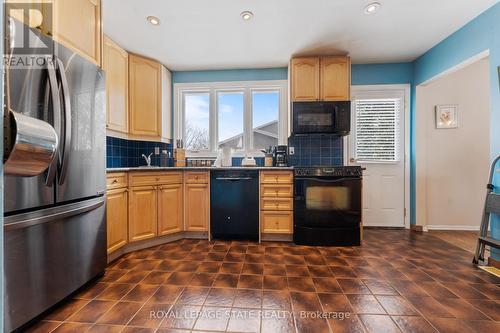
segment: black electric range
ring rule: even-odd
[[[362,168],[357,166],[342,166],[338,167],[298,167],[294,169],[295,177],[294,222],[294,243],[304,245],[333,246],[353,246],[360,245],[361,240],[362,188]]]

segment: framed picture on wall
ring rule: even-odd
[[[438,105],[435,107],[436,129],[450,129],[458,127],[458,105]]]

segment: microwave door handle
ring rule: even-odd
[[[64,183],[67,174],[67,170],[69,158],[69,154],[71,147],[71,127],[72,123],[71,114],[71,104],[69,92],[69,88],[67,80],[63,63],[60,59],[57,59],[57,66],[61,83],[64,115],[63,117],[64,131],[64,143],[62,156],[61,161],[61,165],[59,181],[60,185]]]
[[[44,114],[48,115],[49,111],[49,101],[53,102],[52,103],[52,115],[53,125],[58,137],[59,142],[61,135],[61,108],[59,96],[59,91],[57,81],[57,76],[52,62],[48,61],[47,71],[48,75],[46,88],[45,92],[44,107]],[[53,185],[56,173],[58,161],[60,157],[60,143],[58,143],[57,152],[48,168],[46,180],[46,185],[51,186]]]

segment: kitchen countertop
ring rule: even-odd
[[[110,168],[105,169],[108,172],[116,172],[139,171],[157,171],[178,170],[293,170],[293,167],[263,167],[259,166],[255,167],[246,167],[236,166],[234,167],[132,167]]]

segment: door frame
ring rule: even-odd
[[[404,137],[404,184],[404,227],[409,230],[410,226],[410,218],[411,214],[410,199],[410,118],[411,88],[410,84],[383,84],[379,85],[351,85],[351,99],[358,93],[370,93],[368,92],[381,93],[391,91],[398,91],[403,92],[404,100]],[[344,164],[348,164],[349,151],[351,146],[350,141],[350,135],[343,137],[343,154]]]

